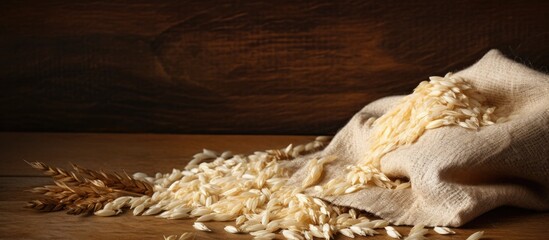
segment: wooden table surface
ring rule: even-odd
[[[313,140],[314,136],[261,136],[227,135],[163,135],[141,134],[70,134],[48,133],[0,133],[0,239],[163,239],[162,235],[180,234],[186,231],[193,231],[192,220],[169,220],[148,216],[137,217],[127,213],[114,217],[76,216],[68,215],[62,212],[44,213],[24,208],[26,201],[33,199],[35,195],[24,190],[51,183],[50,179],[27,165],[24,161],[42,161],[55,166],[69,167],[69,161],[93,169],[125,170],[129,173],[139,171],[151,174],[157,172],[167,172],[174,168],[182,168],[191,156],[205,148],[221,151],[230,150],[236,153],[249,153],[255,150],[281,148],[290,143],[299,144]],[[548,235],[549,212],[536,212],[513,208],[500,208],[486,214],[456,230],[457,235],[449,236],[438,235],[431,230],[428,239],[464,239],[473,232],[483,230],[487,239],[547,239]],[[235,235],[224,232],[222,228],[227,223],[206,223],[213,229],[212,233],[197,232],[196,239],[251,239],[250,235]],[[390,239],[387,235],[383,234],[370,239]],[[397,227],[403,233],[408,233],[408,227]],[[340,235],[337,239],[346,239]]]

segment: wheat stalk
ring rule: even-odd
[[[73,163],[72,165],[75,171],[83,175],[89,179],[100,180],[104,182],[106,186],[116,189],[123,190],[129,192],[142,194],[147,195],[151,195],[153,192],[152,186],[149,184],[139,180],[135,180],[126,173],[122,176],[117,173],[107,173],[103,171],[96,171],[84,168],[79,166]]]
[[[79,178],[74,172],[67,171],[61,168],[52,167],[45,164],[46,163],[38,162],[32,162],[24,161],[32,167],[44,173],[44,175],[51,177],[55,180],[69,184],[78,184],[83,182],[83,179]]]
[[[64,205],[54,200],[50,199],[39,199],[37,200],[33,200],[28,202],[26,206],[27,208],[31,208],[42,211],[50,212],[63,210],[64,209]]]
[[[96,171],[84,168],[74,164],[72,165],[75,172],[66,170],[61,168],[53,167],[41,162],[26,162],[32,167],[42,172],[47,176],[51,176],[55,185],[48,185],[31,189],[30,192],[42,195],[44,199],[34,200],[29,202],[26,207],[42,211],[54,211],[67,210],[67,214],[75,214],[90,213],[98,211],[111,201],[123,196],[151,196],[153,192],[152,186],[148,183],[138,180],[133,179],[125,173],[121,175],[117,173],[107,173],[103,171]]]

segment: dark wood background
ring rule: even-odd
[[[66,0],[62,1],[4,1],[0,2],[0,131],[141,132],[200,133],[329,134],[338,130],[362,106],[382,96],[407,93],[420,81],[429,76],[458,70],[473,63],[491,48],[498,48],[506,54],[539,70],[546,71],[549,64],[549,1],[390,1],[350,0],[346,1],[111,1]]]

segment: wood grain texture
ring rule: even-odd
[[[326,134],[335,132],[362,106],[382,96],[408,93],[417,83],[429,76],[458,70],[471,64],[492,48],[498,48],[508,55],[539,69],[546,70],[549,65],[549,2],[529,0],[523,1],[361,1],[357,0],[335,1],[137,1],[133,0],[111,1],[47,1],[24,0],[0,2],[0,83],[2,87],[0,98],[0,131],[154,132],[207,133]]]
[[[308,136],[292,136],[176,135],[108,134],[58,134],[0,133],[0,197],[0,239],[149,239],[162,239],[162,235],[179,234],[186,231],[193,231],[192,220],[169,220],[146,216],[135,217],[127,213],[115,217],[75,216],[60,212],[50,213],[42,213],[23,208],[26,201],[33,199],[34,195],[23,190],[50,183],[49,178],[42,177],[28,166],[21,164],[23,158],[32,161],[44,161],[52,165],[67,166],[67,160],[92,168],[125,169],[129,172],[142,171],[149,173],[170,171],[172,167],[181,166],[196,152],[201,150],[200,146],[206,146],[218,150],[231,149],[237,152],[250,152],[261,149],[282,147],[291,142],[297,144],[308,142],[315,138]],[[471,233],[483,230],[487,239],[544,239],[549,232],[546,227],[549,216],[549,212],[536,212],[512,208],[501,208],[488,213],[459,229],[455,229],[458,235],[442,236],[431,231],[428,239],[464,239]],[[247,235],[227,234],[222,228],[229,223],[206,223],[215,231],[211,233],[197,232],[197,239],[252,239]],[[397,227],[401,233],[408,233],[409,227]],[[385,234],[367,239],[389,239]],[[347,239],[341,236],[336,239]]]

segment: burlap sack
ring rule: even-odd
[[[492,50],[474,65],[455,74],[466,79],[483,94],[487,97],[491,106],[506,108],[512,118],[507,122],[481,128],[479,131],[468,130],[457,126],[445,127],[427,131],[414,144],[400,148],[386,155],[381,162],[383,172],[392,177],[406,177],[411,180],[412,188],[401,190],[392,190],[373,187],[352,194],[324,198],[337,205],[350,206],[368,211],[398,225],[409,225],[422,224],[429,225],[460,226],[480,215],[499,206],[507,205],[539,210],[549,210],[549,76],[533,70],[506,58],[498,50]],[[345,166],[356,163],[365,156],[367,149],[367,140],[372,130],[363,123],[370,117],[381,115],[402,97],[397,96],[384,98],[369,104],[356,114],[344,128],[340,130],[326,149],[321,152],[286,163],[286,166],[295,170],[291,182],[300,183],[306,173],[306,161],[318,155],[336,155],[339,159],[326,166],[322,184],[337,176],[343,176],[347,173]]]

